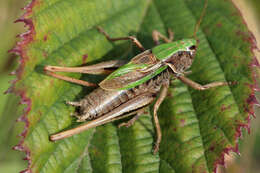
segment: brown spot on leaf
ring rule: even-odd
[[[258,49],[256,44],[256,40],[254,36],[253,37],[252,33],[248,33],[240,30],[237,30],[236,33],[237,36],[241,36],[243,40],[249,43],[251,43],[253,49]]]
[[[82,57],[82,63],[85,64],[88,57],[88,54],[84,54]]]
[[[47,41],[48,37],[48,35],[44,35],[44,36],[43,40],[46,41]]]
[[[186,119],[180,119],[180,124],[181,122],[180,126],[183,127],[184,126],[186,121],[184,120]]]
[[[178,109],[177,112],[178,113],[182,113],[184,111],[182,109]]]
[[[215,146],[212,146],[208,149],[213,152],[215,150]]]
[[[221,26],[222,28],[222,23],[217,23],[216,26],[220,28]]]
[[[173,97],[172,92],[167,92],[167,97],[171,97],[172,98]]]
[[[221,112],[226,111],[224,110],[230,109],[231,105],[225,106],[227,105],[222,104],[221,107]]]
[[[46,51],[42,51],[44,52],[42,53],[45,58],[48,57],[48,53]]]

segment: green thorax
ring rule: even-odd
[[[166,60],[167,58],[180,51],[189,51],[189,47],[196,45],[196,40],[194,39],[184,39],[173,42],[162,44],[157,46],[152,49],[152,53],[154,54],[156,58],[162,61]]]

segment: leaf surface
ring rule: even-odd
[[[64,103],[68,100],[79,100],[93,89],[80,86],[46,76],[43,72],[44,65],[67,66],[79,66],[85,63],[94,63],[110,59],[115,59],[125,57],[132,57],[138,53],[127,41],[112,43],[96,30],[96,26],[102,26],[113,38],[135,34],[146,48],[153,48],[151,33],[155,29],[165,34],[169,27],[174,31],[176,40],[191,37],[204,5],[203,1],[181,0],[156,0],[152,1],[144,0],[121,1],[117,0],[84,1],[76,0],[34,0],[28,8],[21,21],[25,21],[30,28],[28,34],[23,35],[23,39],[15,50],[21,55],[21,65],[17,71],[18,79],[13,90],[20,95],[27,108],[24,115],[21,119],[26,122],[24,137],[16,148],[27,152],[29,160],[28,170],[35,172],[137,172],[182,172],[213,172],[223,160],[223,154],[231,150],[237,151],[237,141],[240,134],[240,127],[248,127],[249,113],[252,113],[253,104],[255,100],[253,88],[254,82],[252,69],[250,65],[254,59],[251,50],[254,46],[253,37],[246,27],[238,11],[230,1],[218,0],[210,0],[207,11],[198,34],[200,41],[196,59],[192,66],[190,78],[202,84],[217,81],[237,81],[236,85],[215,88],[207,91],[196,91],[176,80],[172,82],[167,99],[162,104],[159,111],[159,117],[163,135],[159,154],[155,155],[151,153],[155,137],[153,122],[149,111],[143,116],[130,128],[117,128],[118,122],[110,123],[57,142],[49,142],[49,135],[78,125],[70,115],[76,110]],[[103,79],[95,76],[75,74],[65,74],[71,77],[97,82]]]

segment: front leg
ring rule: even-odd
[[[169,28],[168,31],[169,38],[168,38],[159,32],[160,31],[154,30],[152,33],[152,37],[154,41],[155,45],[159,45],[159,40],[161,39],[165,42],[167,43],[172,42],[174,38],[174,34],[172,30]]]
[[[178,76],[177,78],[179,79],[184,83],[193,88],[197,90],[204,90],[220,86],[225,86],[231,84],[233,83],[223,82],[214,82],[204,85],[202,85],[191,80],[192,79],[187,78],[184,76]]]
[[[104,30],[104,29],[98,26],[97,28],[99,32],[103,34],[108,39],[106,40],[112,41],[127,40],[131,40],[141,51],[145,51],[145,49],[141,43],[140,43],[136,37],[132,36],[125,37],[111,38]]]
[[[159,108],[159,107],[167,95],[168,90],[169,86],[169,82],[168,82],[163,85],[162,90],[159,97],[156,102],[154,106],[153,115],[154,120],[156,129],[157,137],[157,138],[154,148],[153,154],[156,154],[158,152],[161,140],[161,135],[162,137],[161,130],[157,114],[157,112]]]

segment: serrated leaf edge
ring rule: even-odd
[[[251,69],[253,82],[255,84],[249,86],[251,89],[251,93],[249,96],[245,101],[246,104],[248,104],[249,108],[245,108],[245,112],[249,113],[247,119],[246,117],[247,124],[239,124],[236,129],[236,138],[237,142],[235,147],[228,147],[223,150],[219,158],[214,164],[214,173],[217,173],[217,169],[219,165],[225,166],[225,155],[229,155],[231,153],[229,152],[234,152],[240,155],[238,144],[238,140],[241,139],[242,135],[242,130],[245,128],[250,135],[250,125],[251,117],[256,118],[255,114],[254,113],[254,105],[260,106],[259,102],[258,101],[255,96],[255,92],[260,92],[260,89],[258,85],[256,80],[257,78],[257,73],[256,73],[254,68],[259,68],[260,66],[260,65],[254,53],[254,50],[260,50],[257,46],[256,39],[252,32],[248,29],[248,33],[247,34],[241,33],[241,34],[244,38],[242,39],[250,43],[251,47],[251,52],[253,56],[251,63],[249,67]],[[248,28],[248,26],[240,10],[235,4],[232,0],[230,0],[234,7],[238,12],[245,26]],[[246,35],[249,34],[249,36]]]
[[[24,14],[13,23],[15,23],[22,22],[27,29],[26,33],[19,34],[17,37],[21,39],[15,46],[15,47],[7,52],[12,53],[13,53],[19,56],[20,58],[18,62],[19,64],[18,68],[13,72],[11,72],[11,75],[16,75],[16,79],[11,82],[11,86],[10,87],[5,93],[13,93],[19,96],[20,96],[20,100],[19,104],[20,106],[22,104],[26,106],[23,111],[23,113],[17,120],[17,122],[24,122],[25,124],[24,129],[20,135],[21,139],[17,145],[12,148],[15,150],[25,152],[26,156],[25,156],[24,160],[28,160],[28,165],[26,169],[21,171],[21,173],[31,173],[31,170],[28,168],[31,166],[30,151],[25,145],[24,147],[24,140],[27,134],[28,129],[29,125],[29,122],[26,115],[30,112],[31,108],[31,100],[26,96],[26,92],[24,89],[18,88],[15,86],[17,82],[21,79],[24,69],[26,60],[28,60],[29,59],[26,53],[25,47],[29,44],[34,40],[35,31],[33,21],[27,16],[30,16],[32,12],[33,7],[40,3],[36,0],[32,0],[26,7],[22,8],[22,10],[25,10]]]

